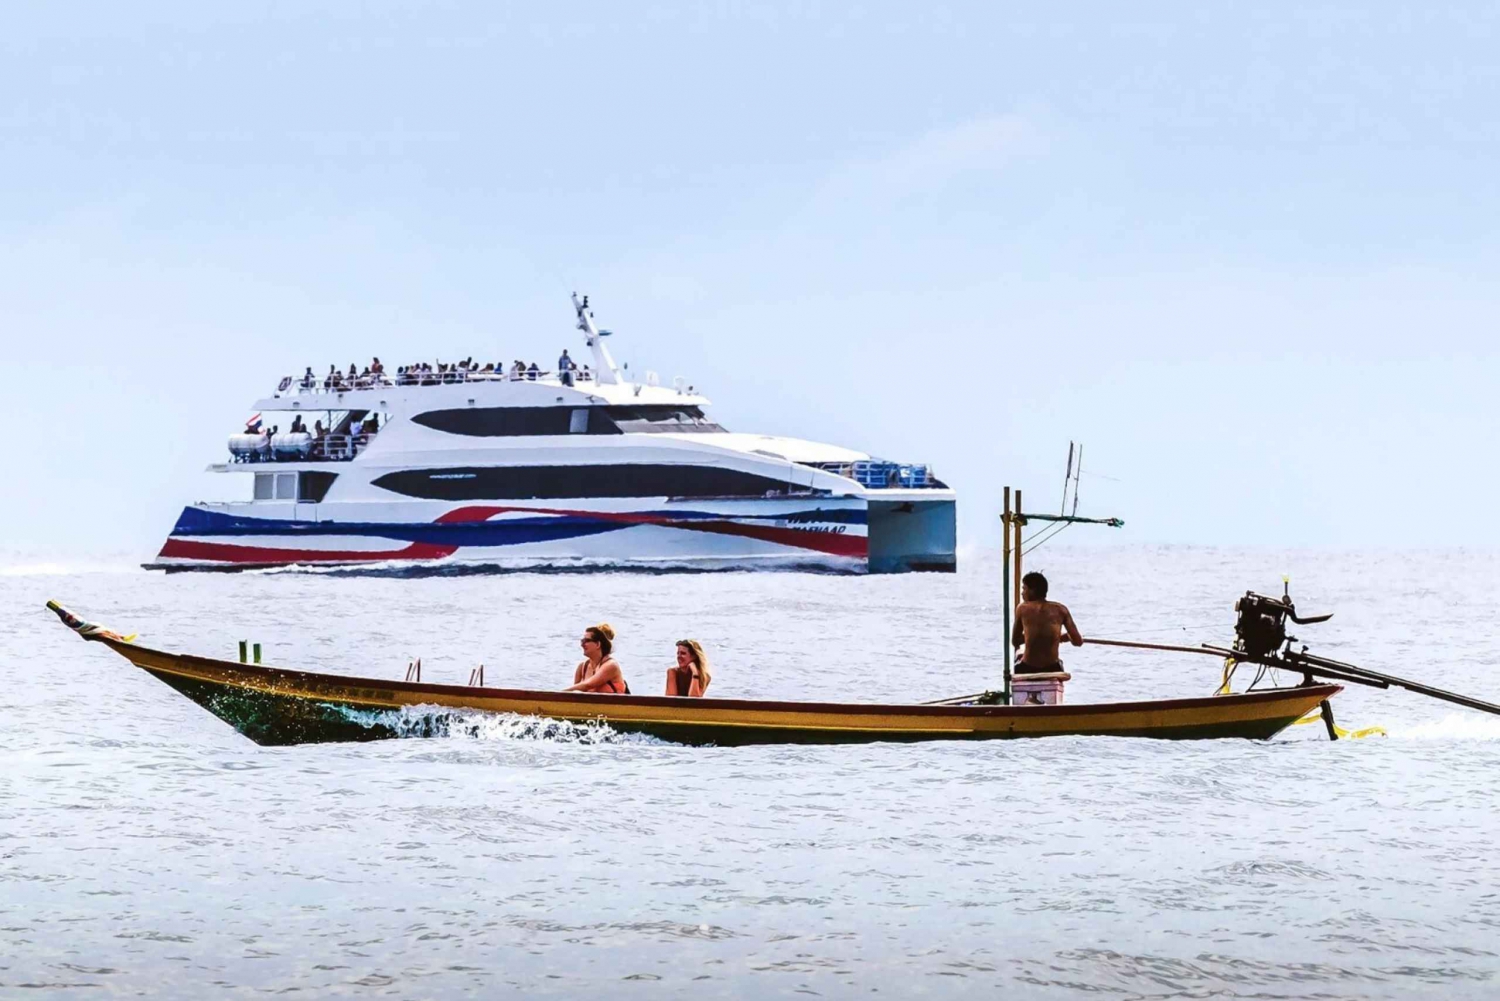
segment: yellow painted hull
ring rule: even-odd
[[[1317,685],[1222,696],[1140,702],[1038,706],[964,705],[898,705],[605,695],[422,684],[320,674],[162,652],[106,636],[96,637],[128,660],[220,717],[260,744],[381,739],[411,733],[395,720],[408,707],[433,707],[439,719],[444,711],[478,711],[581,723],[603,723],[618,731],[639,732],[690,744],[818,743],[1008,738],[1083,735],[1193,739],[1235,737],[1267,739],[1341,690],[1339,685]]]

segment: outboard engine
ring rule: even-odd
[[[1299,625],[1326,622],[1332,617],[1332,613],[1320,616],[1298,617],[1285,585],[1284,594],[1279,599],[1248,591],[1235,604],[1236,618],[1234,651],[1245,655],[1244,659],[1254,661],[1274,656],[1297,637],[1287,635],[1286,624],[1288,620]]]

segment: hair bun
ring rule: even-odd
[[[611,625],[607,623],[601,623],[594,627],[608,639],[611,641],[615,638],[615,631]]]

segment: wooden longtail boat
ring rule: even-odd
[[[587,724],[602,723],[617,731],[642,733],[680,743],[726,745],[982,739],[1085,735],[1179,739],[1270,738],[1343,689],[1337,684],[1317,684],[1220,696],[1135,702],[1055,705],[810,703],[763,700],[609,695],[476,687],[338,676],[158,651],[79,619],[52,601],[47,606],[85,639],[100,642],[262,745],[369,740],[411,735],[407,707],[431,708],[432,732],[443,732],[442,714],[470,710]]]

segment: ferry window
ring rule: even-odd
[[[721,467],[674,464],[620,464],[609,465],[476,467],[405,470],[386,474],[375,480],[373,485],[407,496],[434,499],[457,500],[604,497],[757,497],[794,493],[825,493],[775,478]]]
[[[432,411],[420,414],[411,419],[417,424],[447,433],[481,437],[564,435],[571,433],[607,434],[618,433],[611,423],[603,419],[597,408],[543,407],[499,407],[495,408],[468,408]],[[588,414],[586,431],[578,432],[573,429],[574,415],[579,408]]]
[[[268,500],[273,499],[274,474],[268,473],[255,473],[254,478],[254,487],[253,500]]]
[[[277,500],[295,500],[297,495],[296,488],[297,473],[276,473],[275,478],[275,494]]]
[[[535,436],[574,434],[606,435],[627,432],[723,433],[724,428],[714,423],[696,406],[645,405],[641,406],[547,407],[516,407],[466,408],[432,411],[417,415],[412,419],[417,424],[447,433],[479,437]]]
[[[337,474],[323,471],[304,471],[299,474],[298,489],[298,501],[317,503],[323,500],[333,482],[337,478]]]
[[[620,431],[634,433],[666,432],[679,433],[721,433],[726,429],[709,420],[698,406],[638,406],[634,407],[608,407],[608,414]]]

